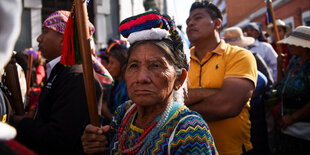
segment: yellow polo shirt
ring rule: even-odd
[[[255,59],[252,53],[248,50],[227,44],[222,40],[216,49],[206,54],[206,55],[201,61],[196,57],[195,52],[195,47],[191,48],[191,55],[190,68],[188,74],[189,79],[188,88],[221,88],[224,79],[228,77],[245,78],[251,80],[256,87],[257,75],[257,68]],[[252,145],[250,141],[250,130],[251,124],[249,119],[250,99],[246,105],[239,115],[233,118],[217,121],[207,122],[215,142],[215,144],[218,150],[219,154],[224,155],[238,155],[243,153],[242,147],[244,147],[246,151],[252,149]]]

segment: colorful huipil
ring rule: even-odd
[[[156,117],[150,125],[145,129],[141,129],[135,126],[133,123],[137,113],[136,104],[131,101],[128,101],[118,107],[112,120],[110,134],[111,141],[110,146],[110,154],[213,154],[211,155],[218,154],[212,137],[209,129],[206,123],[198,113],[190,110],[185,106],[180,105],[176,102],[172,102],[167,106],[166,110]]]
[[[302,64],[300,61],[301,57],[293,56],[287,69],[287,73],[286,75],[279,84],[277,88],[277,92],[281,97],[281,98],[283,105],[283,115],[289,114],[293,114],[295,112],[299,110],[307,104],[310,100],[310,95],[309,97],[310,91],[310,59],[309,59]],[[305,121],[308,122],[310,121]]]

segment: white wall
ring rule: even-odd
[[[110,14],[110,0],[96,0],[95,2],[94,0],[95,17],[95,21],[94,25],[96,29],[95,31],[96,35],[95,42],[96,40],[96,48],[97,50],[105,46],[107,39],[108,32],[107,16],[111,15]]]
[[[173,18],[175,19],[176,25],[182,25],[182,31],[185,32],[186,28],[186,19],[187,19],[189,15],[189,11],[192,4],[193,2],[194,4],[195,0],[166,0],[167,8],[167,14]]]
[[[139,14],[145,12],[145,10],[143,4],[143,0],[119,0],[120,8],[120,22],[125,19],[131,16]]]
[[[37,50],[38,48],[38,42],[36,41],[37,37],[41,34],[41,28],[42,30],[41,23],[42,25],[41,16],[41,12],[42,4],[41,0],[24,0],[24,8],[28,8],[31,9],[31,13],[30,11],[31,17],[30,16],[31,22],[31,45],[33,49]]]

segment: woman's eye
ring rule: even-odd
[[[150,66],[153,68],[159,68],[160,66],[160,64],[155,63]]]
[[[131,64],[130,63],[129,68],[137,68],[139,66],[136,64]]]

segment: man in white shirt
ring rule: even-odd
[[[260,26],[256,23],[250,23],[243,27],[243,30],[246,36],[249,36],[255,38],[255,42],[247,47],[245,47],[253,53],[256,53],[260,55],[265,61],[272,75],[275,85],[277,82],[277,54],[273,48],[270,44],[266,42],[260,41],[260,38],[262,38],[262,30]]]

